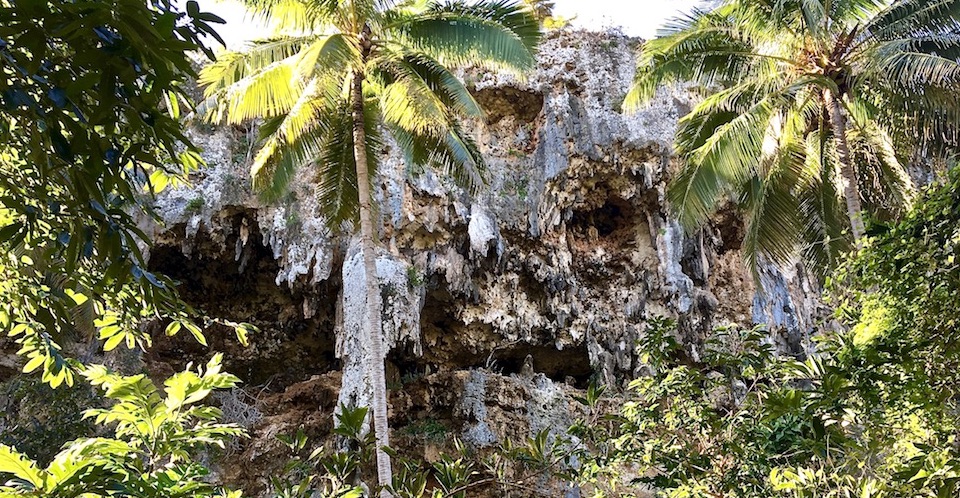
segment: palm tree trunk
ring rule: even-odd
[[[365,339],[369,347],[367,371],[373,392],[372,411],[376,441],[376,457],[379,486],[384,487],[392,483],[392,467],[390,457],[382,448],[389,446],[389,433],[382,333],[380,292],[376,264],[376,253],[370,183],[366,146],[363,92],[364,75],[358,71],[354,75],[352,86],[352,102],[354,150],[358,185],[359,211],[361,234],[361,247],[363,258],[366,289],[366,322],[363,327]],[[380,494],[381,498],[390,498],[390,493],[383,488]]]
[[[856,172],[852,159],[846,135],[847,128],[846,119],[842,113],[836,96],[830,90],[824,89],[823,95],[829,115],[837,144],[838,159],[840,163],[843,189],[855,244],[858,249],[862,248],[862,241],[865,231],[861,201]]]

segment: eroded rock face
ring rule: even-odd
[[[662,91],[646,109],[629,116],[619,110],[632,77],[638,41],[615,33],[563,32],[551,34],[541,50],[539,69],[524,81],[508,75],[466,71],[463,77],[487,112],[486,122],[470,124],[488,161],[488,185],[473,199],[430,172],[411,178],[401,157],[388,145],[380,174],[379,204],[385,253],[378,264],[385,292],[394,298],[384,322],[390,324],[388,378],[393,386],[391,420],[396,430],[430,416],[479,446],[493,444],[508,435],[507,426],[535,430],[560,426],[573,416],[559,393],[599,380],[615,387],[642,371],[633,347],[649,316],[675,316],[690,357],[697,358],[703,340],[717,325],[767,323],[774,327],[772,338],[786,350],[795,350],[823,315],[818,285],[799,268],[785,274],[772,267],[762,269],[768,291],[759,293],[738,252],[744,228],[732,211],[719,214],[711,225],[690,236],[668,215],[664,186],[677,167],[670,148],[677,122],[691,107],[691,98],[681,89]],[[150,227],[159,245],[153,250],[154,265],[184,282],[184,295],[200,307],[234,321],[252,321],[263,329],[249,351],[231,347],[228,359],[249,382],[279,392],[342,369],[344,386],[339,400],[362,400],[365,387],[356,367],[364,349],[355,342],[355,303],[363,303],[362,269],[346,235],[331,234],[317,214],[308,172],[304,171],[288,197],[276,206],[263,206],[250,193],[245,164],[249,154],[246,130],[221,129],[196,135],[207,150],[208,167],[198,175],[199,187],[169,189],[157,202],[167,225]],[[161,347],[151,361],[176,363],[182,353]],[[261,438],[278,430],[267,423],[249,446],[263,453]],[[523,416],[525,425],[502,423]]]

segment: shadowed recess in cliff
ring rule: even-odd
[[[445,287],[434,282],[427,291],[421,316],[421,330],[423,345],[423,356],[419,358],[395,350],[391,359],[398,368],[400,376],[430,372],[466,370],[476,368],[486,368],[504,375],[518,374],[527,375],[542,373],[554,381],[570,383],[584,387],[594,373],[585,343],[558,349],[550,333],[534,330],[518,332],[523,339],[508,338],[490,324],[481,322],[464,323],[459,314],[461,304]]]
[[[534,122],[541,112],[544,104],[544,98],[541,93],[527,89],[520,89],[513,87],[491,87],[472,92],[474,97],[486,114],[486,121],[488,125],[495,125],[505,118],[511,116],[516,120],[517,124]]]
[[[340,368],[334,356],[334,340],[335,306],[340,283],[338,278],[327,279],[308,291],[276,285],[275,280],[279,267],[270,249],[263,245],[261,235],[253,223],[245,244],[239,244],[238,235],[246,214],[242,212],[221,220],[224,225],[236,228],[227,232],[222,242],[215,241],[202,229],[194,239],[189,257],[180,245],[157,244],[151,251],[150,269],[167,274],[179,282],[179,290],[185,301],[213,318],[252,323],[261,329],[250,337],[250,347],[241,347],[230,328],[212,324],[204,332],[211,348],[205,348],[186,334],[170,337],[163,335],[163,324],[155,323],[155,345],[147,353],[148,367],[155,371],[178,370],[188,361],[204,361],[211,351],[224,351],[226,368],[250,385],[270,384],[277,388],[310,376]]]
[[[628,202],[612,194],[602,205],[594,209],[574,210],[569,225],[571,232],[574,236],[590,240],[604,239],[611,238],[613,242],[621,243],[626,242],[632,242],[633,231],[638,221],[637,209]]]

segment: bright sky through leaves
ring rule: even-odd
[[[701,0],[556,0],[555,14],[565,18],[574,18],[573,25],[596,30],[617,26],[621,27],[626,34],[648,38],[654,37],[658,28],[668,19],[689,11],[694,7],[701,4]],[[230,46],[234,47],[246,40],[256,38],[264,34],[265,28],[247,17],[243,8],[234,0],[199,0],[202,10],[210,11],[224,18],[227,22],[227,26],[222,26],[218,30]]]
[[[555,14],[561,17],[570,18],[575,17],[574,24],[585,28],[600,29],[619,26],[629,35],[651,38],[655,36],[658,28],[668,19],[689,11],[700,3],[700,0],[555,0]]]

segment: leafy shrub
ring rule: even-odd
[[[284,467],[280,476],[270,477],[274,495],[278,498],[359,498],[363,496],[363,490],[358,485],[361,466],[370,463],[374,441],[373,432],[363,435],[364,424],[367,412],[366,408],[351,409],[343,406],[338,417],[338,424],[334,431],[335,435],[343,438],[341,450],[332,450],[322,447],[312,450],[309,455],[305,455],[308,440],[301,427],[294,436],[281,435],[277,438],[292,452],[292,457]]]
[[[580,424],[584,449],[577,482],[596,490],[596,497],[623,483],[644,484],[666,497],[710,496],[715,497],[952,497],[960,493],[960,426],[957,422],[960,367],[960,210],[960,172],[952,171],[948,183],[928,189],[902,222],[874,226],[864,248],[833,275],[831,294],[838,305],[837,316],[846,328],[814,338],[813,355],[803,361],[777,357],[760,328],[748,330],[726,329],[709,342],[700,362],[689,359],[673,335],[673,322],[652,319],[638,347],[639,358],[649,366],[649,375],[633,381],[622,408],[610,426]]]
[[[229,438],[243,435],[243,430],[235,425],[220,423],[221,412],[216,408],[199,404],[214,390],[234,387],[239,379],[220,371],[221,355],[215,355],[204,368],[195,372],[188,370],[174,375],[164,383],[164,389],[159,389],[144,375],[122,376],[109,372],[104,366],[93,366],[83,370],[83,376],[114,403],[111,407],[88,409],[83,417],[94,419],[97,424],[113,427],[113,437],[86,438],[73,441],[46,466],[42,467],[14,447],[0,444],[0,474],[12,478],[0,487],[0,496],[52,496],[60,497],[89,496],[131,496],[147,498],[167,498],[216,496],[239,498],[240,493],[224,490],[204,481],[209,470],[198,462],[198,454],[212,446],[222,447]]]
[[[633,381],[619,411],[610,424],[580,423],[571,432],[582,440],[577,481],[598,496],[609,496],[625,485],[643,485],[669,498],[701,496],[722,497],[956,497],[960,480],[960,450],[957,445],[957,401],[950,386],[935,376],[957,375],[943,371],[951,367],[949,352],[957,347],[933,327],[926,326],[913,296],[902,297],[905,287],[885,288],[878,285],[870,292],[854,292],[843,313],[856,319],[849,331],[827,334],[815,339],[815,354],[803,361],[777,357],[761,329],[723,329],[710,341],[699,363],[683,355],[670,320],[653,319],[638,346],[639,357],[649,366],[650,374]],[[859,282],[878,282],[875,268],[888,268],[870,245],[852,264]],[[877,238],[880,244],[911,243],[902,226]],[[945,308],[934,323],[953,320]],[[903,349],[906,345],[921,350],[919,356]],[[904,300],[896,310],[889,307],[898,297]],[[935,216],[924,221],[939,226]],[[902,283],[907,278],[900,275],[891,279]],[[917,229],[916,236],[931,236]]]
[[[71,384],[82,366],[62,353],[62,347],[77,335],[143,346],[150,340],[138,327],[141,320],[162,316],[184,320],[194,313],[177,296],[173,280],[147,271],[141,248],[147,238],[137,225],[138,215],[154,214],[145,190],[156,191],[201,163],[199,151],[184,134],[179,106],[188,101],[186,88],[194,75],[190,53],[199,49],[213,55],[202,43],[204,35],[217,36],[210,25],[224,21],[200,10],[193,0],[180,5],[170,0],[116,0],[109,2],[54,0],[0,1],[0,59],[5,61],[0,76],[0,310],[0,332],[14,337],[32,370],[43,368],[43,380],[53,386]]]
[[[95,426],[91,420],[82,417],[84,410],[100,404],[95,392],[89,385],[79,383],[54,389],[35,376],[16,376],[0,385],[0,444],[16,446],[23,452],[34,457],[41,465],[47,465],[67,442],[76,438],[94,435]]]
[[[571,461],[575,452],[569,438],[552,435],[545,430],[519,444],[507,442],[485,455],[476,454],[454,438],[454,455],[441,453],[435,462],[427,463],[417,459],[406,458],[389,449],[389,453],[397,462],[389,492],[398,498],[467,498],[482,489],[499,491],[499,495],[508,496],[515,489],[529,490],[530,484],[553,476],[567,482],[573,479]],[[363,431],[367,409],[342,407],[333,433],[340,440],[307,452],[307,438],[302,429],[292,436],[284,435],[277,437],[293,454],[279,476],[271,478],[273,495],[279,498],[352,498],[365,496],[360,480],[364,473],[372,471],[374,436]],[[556,496],[553,489],[542,489],[542,496]],[[435,428],[435,422],[425,426]]]

